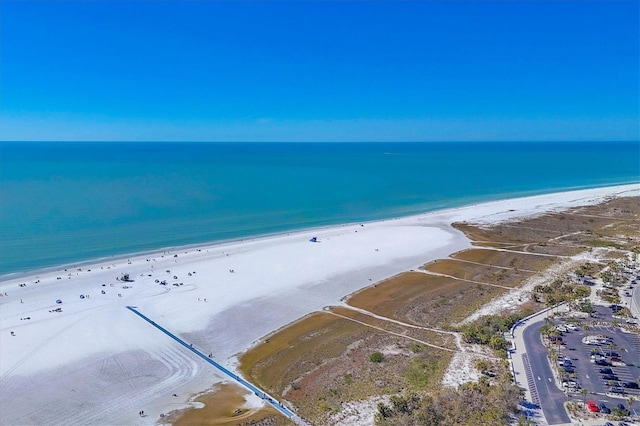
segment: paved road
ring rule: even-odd
[[[549,425],[563,424],[572,422],[564,407],[567,397],[557,386],[547,358],[547,348],[542,344],[540,336],[540,329],[544,324],[544,319],[530,324],[523,330],[523,337],[526,347],[526,353],[531,370],[532,377],[535,382],[535,388],[546,420]]]
[[[221,365],[200,351],[176,336],[163,327],[157,324],[152,320],[138,311],[135,307],[127,306],[128,309],[188,349],[212,365],[225,375],[250,390],[255,394],[263,399],[295,423],[299,425],[308,426],[306,422],[295,414],[274,398],[268,394]]]

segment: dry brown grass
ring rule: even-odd
[[[545,214],[519,221],[479,227],[469,223],[458,223],[453,225],[465,233],[474,245],[506,248],[511,244],[517,244],[522,251],[562,255],[573,255],[587,248],[608,246],[629,249],[637,244],[637,230],[640,226],[640,197],[615,198],[598,205],[579,207],[565,212]]]
[[[471,264],[453,259],[444,259],[435,261],[422,266],[424,270],[439,274],[442,274],[465,280],[481,283],[491,284],[509,287],[515,287],[519,285],[526,279],[532,276],[533,272],[528,272],[521,270],[510,270],[497,267]]]
[[[397,336],[327,313],[315,313],[268,337],[268,341],[253,348],[240,358],[241,369],[249,379],[282,396],[299,408],[299,413],[314,424],[321,424],[329,413],[338,411],[342,402],[365,398],[371,395],[394,393],[400,390],[413,386],[411,380],[407,378],[407,370],[412,367],[412,359],[428,359],[437,367],[428,373],[431,382],[436,385],[451,357],[451,353],[421,345],[403,337]],[[376,351],[386,353],[385,360],[381,363],[370,362],[369,356]],[[346,309],[337,309],[339,313],[371,321],[372,318]],[[382,321],[386,327],[389,322]],[[428,338],[426,333],[421,337]]]
[[[556,256],[560,257],[573,256],[586,250],[588,247],[576,247],[558,242],[556,243],[543,243],[519,245],[509,247],[509,250],[518,251],[529,253],[532,255],[538,254]],[[538,257],[544,257],[543,255]]]
[[[410,343],[425,343],[456,351],[457,347],[455,340],[450,334],[437,332],[416,327],[406,326],[374,317],[374,316],[365,314],[346,307],[333,307],[331,310],[332,313],[366,324],[370,326],[403,336],[407,336]],[[406,324],[412,324],[407,321]]]
[[[509,268],[538,271],[546,269],[558,259],[548,257],[501,251],[482,249],[469,249],[454,253],[451,257],[458,260],[462,260],[484,264]]]
[[[196,408],[172,413],[165,418],[166,422],[176,426],[187,426],[198,425],[209,426],[262,424],[277,426],[293,424],[273,408],[269,406],[259,409],[249,409],[243,408],[245,401],[245,395],[250,392],[233,384],[228,383],[216,384],[211,391],[196,398],[197,402],[204,404],[204,408]]]
[[[483,304],[506,291],[500,288],[475,284],[445,277],[434,276],[417,272],[409,272],[396,276],[356,293],[349,297],[348,304],[374,313],[378,315],[395,319],[401,321],[428,327],[440,327],[455,323],[465,318]]]
[[[343,352],[345,347],[352,343],[354,337],[370,332],[365,326],[325,313],[318,312],[310,315],[269,336],[263,343],[247,351],[240,359],[240,370],[247,377],[251,377],[257,385],[280,396],[285,388],[297,379],[302,373],[320,365],[327,360],[338,356]]]

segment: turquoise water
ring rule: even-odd
[[[640,181],[640,147],[639,143],[325,143],[4,143],[0,143],[0,275],[97,258],[181,245],[233,239],[311,227],[400,216],[488,200]]]

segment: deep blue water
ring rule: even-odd
[[[589,143],[215,143],[4,143],[0,143],[0,275],[96,258],[188,244],[225,240],[325,225],[372,220],[509,197],[640,181],[640,144],[607,142]]]

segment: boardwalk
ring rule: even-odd
[[[260,397],[296,424],[303,426],[308,426],[308,423],[299,417],[277,400],[270,395],[248,382],[238,375],[224,367],[191,345],[187,343],[163,327],[157,324],[152,320],[138,311],[134,306],[127,306],[128,309],[152,325],[213,366],[225,375],[251,391],[256,395]]]

